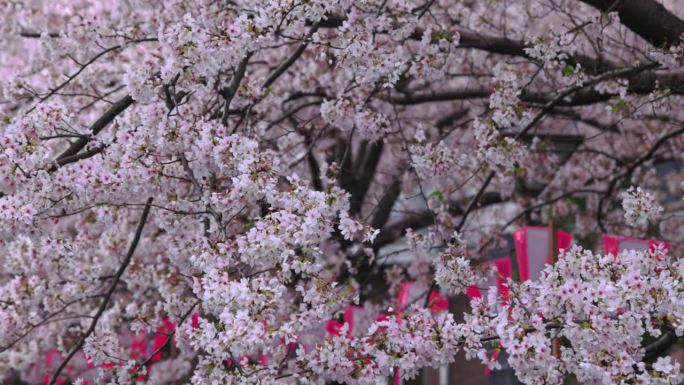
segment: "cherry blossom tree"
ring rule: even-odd
[[[0,265],[0,381],[50,384],[321,384],[332,381],[350,384],[374,384],[413,376],[422,368],[448,364],[460,350],[494,368],[491,350],[505,350],[518,378],[526,384],[561,384],[569,375],[586,384],[680,384],[680,365],[662,353],[684,334],[684,224],[681,201],[684,144],[684,5],[676,0],[249,0],[224,1],[58,0],[0,1]],[[505,294],[492,287],[473,301],[462,323],[434,302],[484,280],[483,258],[514,226],[552,221],[574,233],[578,241],[535,281],[507,281]],[[603,255],[590,250],[604,232],[668,241],[670,247]],[[427,288],[417,299],[397,307],[397,290],[408,279]],[[326,334],[326,323],[355,305],[359,319]],[[412,256],[408,265],[390,265],[390,245]]]

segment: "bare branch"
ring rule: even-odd
[[[616,11],[620,19],[620,22],[647,41],[656,46],[664,48],[671,44],[674,44],[681,41],[684,33],[684,21],[680,19],[665,8],[660,2],[652,0],[580,0],[604,12]]]
[[[134,103],[133,98],[129,95],[127,95],[116,102],[99,118],[90,126],[90,136],[80,138],[73,143],[70,147],[57,157],[56,162],[59,166],[70,162],[65,162],[65,160],[76,155],[80,151],[88,144],[92,137],[97,135],[100,132],[121,113]]]
[[[224,106],[224,110],[221,122],[224,126],[228,126],[228,118],[230,114],[230,105],[233,98],[237,91],[246,71],[247,65],[251,56],[251,53],[248,53],[242,60],[239,64],[228,87],[221,95],[225,98]]]

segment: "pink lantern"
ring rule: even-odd
[[[351,338],[353,332],[355,311],[358,307],[352,305],[348,305],[344,310],[343,319],[344,322],[333,320],[328,321],[326,325],[326,331],[329,335],[334,336],[340,335],[341,328],[346,324],[348,324],[347,337]]]
[[[535,280],[539,278],[544,268],[547,264],[552,264],[552,254],[550,248],[550,236],[548,227],[526,226],[515,231],[514,236],[514,243],[519,272],[520,281]],[[559,251],[569,248],[572,242],[572,234],[562,231],[557,231],[558,236],[557,243]]]
[[[509,289],[506,284],[507,279],[512,276],[512,262],[509,257],[505,257],[482,262],[481,267],[488,268],[494,265],[495,269],[488,269],[489,274],[487,274],[488,281],[486,285],[488,287],[497,287],[498,292],[503,298],[507,298]],[[473,285],[466,288],[466,293],[470,299],[483,297],[479,287]]]
[[[509,257],[505,257],[482,262],[481,266],[485,268],[491,267],[493,265],[496,269],[488,269],[487,279],[488,277],[487,287],[496,287],[498,292],[504,302],[508,297],[509,289],[505,282],[512,276],[512,262]],[[466,290],[466,294],[470,299],[483,297],[481,291],[478,287],[473,285],[468,287]],[[490,358],[492,360],[496,360],[498,356],[498,350],[494,350]],[[488,367],[484,369],[486,375],[490,375],[490,370]]]
[[[401,287],[397,295],[397,315],[396,315],[398,322],[401,322],[401,318],[404,312],[410,305],[415,303],[426,294],[426,291],[431,289],[412,281],[407,281],[402,283]],[[448,309],[448,300],[435,291],[430,291],[427,304],[430,308],[432,313],[437,313]],[[401,382],[400,372],[399,368],[394,368],[394,374],[393,385],[399,385]]]
[[[635,238],[627,236],[609,235],[603,235],[602,239],[603,243],[603,250],[604,254],[611,254],[616,255],[625,250],[631,250],[642,251],[651,250],[660,245],[661,245],[668,250],[670,245],[666,242],[655,240],[647,240]]]
[[[423,303],[419,301],[426,295],[429,288],[424,285],[419,284],[413,281],[403,282],[397,295],[397,312],[398,318],[410,305],[418,303],[421,307]],[[448,300],[440,295],[437,291],[432,290],[429,294],[429,297],[427,303],[432,313],[438,313],[448,309]]]

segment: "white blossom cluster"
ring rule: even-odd
[[[433,261],[435,272],[435,282],[450,293],[455,294],[464,293],[467,287],[483,282],[485,275],[477,271],[473,267],[470,260],[465,257],[465,251],[466,249],[464,241],[459,233],[454,233],[451,243],[446,251],[435,256]]]
[[[623,383],[676,384],[683,380],[679,365],[666,356],[652,366],[643,361],[649,345],[641,346],[644,334],[659,338],[665,333],[683,335],[684,264],[659,248],[647,252],[625,251],[617,255],[599,255],[574,246],[562,254],[556,264],[545,269],[539,281],[519,284],[509,281],[511,295],[505,306],[494,294],[485,300],[474,300],[472,318],[466,319],[466,328],[475,335],[485,337],[494,329],[503,348],[509,355],[509,362],[520,380],[529,384],[543,383],[560,384],[566,374],[571,373],[584,383],[607,384]],[[488,362],[479,338],[473,337],[466,339],[466,350]],[[561,339],[559,355],[554,354],[551,348],[553,338]]]
[[[621,194],[622,200],[622,207],[624,211],[624,217],[628,225],[638,227],[644,227],[657,221],[662,213],[663,209],[657,202],[654,196],[649,192],[644,190],[640,187],[636,187],[632,186],[626,191]]]

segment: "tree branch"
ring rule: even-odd
[[[262,89],[266,89],[276,81],[288,68],[292,66],[303,53],[308,45],[311,37],[319,28],[319,24],[315,23],[311,28],[304,40],[293,53],[290,57],[271,73],[267,79],[262,86]]]
[[[678,339],[675,333],[671,329],[666,329],[660,337],[645,347],[645,351],[644,360],[650,360],[654,359],[658,357],[670,348]]]
[[[88,144],[90,140],[100,132],[121,113],[134,103],[133,98],[129,95],[127,95],[116,102],[98,119],[90,126],[90,136],[80,138],[74,142],[71,146],[57,157],[56,162],[59,165],[65,164],[70,162],[64,162],[64,160],[75,155],[80,151]]]
[[[391,210],[400,194],[401,190],[401,182],[400,178],[396,178],[390,185],[387,190],[378,203],[374,214],[371,221],[371,227],[378,229],[382,228],[387,222],[391,214]],[[430,219],[433,217],[429,214]]]
[[[97,323],[106,309],[118,283],[131,260],[140,240],[143,229],[151,208],[153,199],[151,196],[147,201],[136,230],[133,240],[125,257],[114,277],[112,283],[104,296],[103,301],[94,317],[88,329],[81,338],[77,344],[62,362],[53,375],[48,385],[54,385],[61,373],[73,357],[83,346],[86,340],[94,331]]]
[[[625,171],[611,180],[604,194],[599,201],[596,215],[598,225],[605,234],[607,232],[602,220],[603,212],[603,208],[605,204],[605,200],[609,198],[620,180],[631,175],[637,168],[653,156],[659,148],[671,138],[684,134],[684,128],[679,129],[671,132],[659,138],[649,150],[649,151],[629,165]]]
[[[617,11],[621,23],[650,43],[658,47],[665,48],[670,45],[681,41],[684,33],[684,22],[665,8],[662,4],[653,0],[581,0],[581,1],[598,9],[603,12]]]
[[[354,181],[349,187],[349,191],[351,195],[350,202],[350,215],[356,215],[361,211],[363,200],[369,188],[384,148],[384,142],[381,140],[374,143],[367,143],[368,148],[366,154],[359,154],[360,161],[358,165],[351,165],[357,169],[358,176],[351,175]]]
[[[235,95],[244,76],[247,66],[252,53],[248,53],[242,60],[239,64],[235,72],[227,89],[222,92],[222,96],[225,98],[223,115],[221,121],[224,126],[228,126],[228,118],[230,114],[230,105],[234,96]]]

